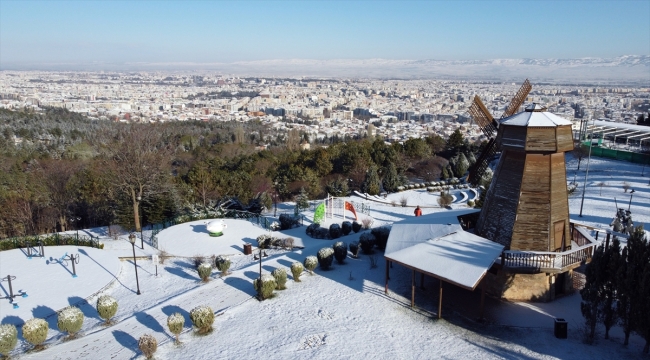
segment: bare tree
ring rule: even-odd
[[[113,144],[106,162],[107,170],[111,176],[114,187],[128,196],[132,202],[134,218],[135,230],[140,232],[141,228],[139,213],[139,205],[142,200],[166,191],[166,183],[170,175],[170,168],[173,145],[167,142],[161,128],[148,124],[144,126],[133,124],[118,130],[115,143]]]

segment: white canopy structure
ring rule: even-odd
[[[464,230],[459,216],[467,215],[478,212],[478,210],[469,209],[435,213],[430,215],[406,220],[393,225],[386,247],[385,258],[387,262],[385,291],[388,293],[389,263],[394,262],[412,270],[412,294],[411,305],[414,306],[415,272],[419,272],[421,276],[428,275],[440,280],[440,292],[438,317],[441,317],[442,289],[442,282],[447,282],[468,290],[473,291],[505,248],[500,244],[473,234]]]

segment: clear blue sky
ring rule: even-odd
[[[18,1],[0,0],[0,66],[17,63],[166,62],[227,62],[252,60],[297,58],[314,59],[370,58],[455,60],[460,59],[612,57],[627,54],[650,55],[650,1],[344,1],[106,1]]]

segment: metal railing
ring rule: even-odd
[[[502,253],[501,260],[501,265],[505,268],[534,271],[551,270],[561,270],[567,267],[585,262],[591,259],[595,247],[599,245],[598,241],[574,249],[561,252],[546,252],[524,251],[517,251],[507,250]]]
[[[21,237],[15,237],[3,239],[0,240],[0,251],[9,250],[19,248],[26,248],[30,247],[34,244],[38,244],[42,243],[43,246],[60,246],[64,245],[87,246],[98,248],[101,248],[100,242],[98,237],[82,235],[83,236],[78,236],[70,234],[66,234],[62,235],[57,233],[56,234],[27,236]]]

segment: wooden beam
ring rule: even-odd
[[[421,274],[420,279],[420,288],[423,289],[424,289],[424,273],[419,273]]]
[[[385,280],[385,293],[387,296],[388,292],[388,288],[389,272],[389,261],[390,260],[386,259],[386,263]]]
[[[481,285],[481,293],[480,312],[480,320],[484,320],[484,314],[485,296],[485,286],[484,281]]]
[[[415,289],[415,270],[412,270],[412,287],[411,302],[411,306],[413,309],[414,305]]]
[[[439,279],[439,295],[438,314],[438,319],[441,319],[442,301],[442,295],[443,291],[442,284],[443,283],[441,279]]]

